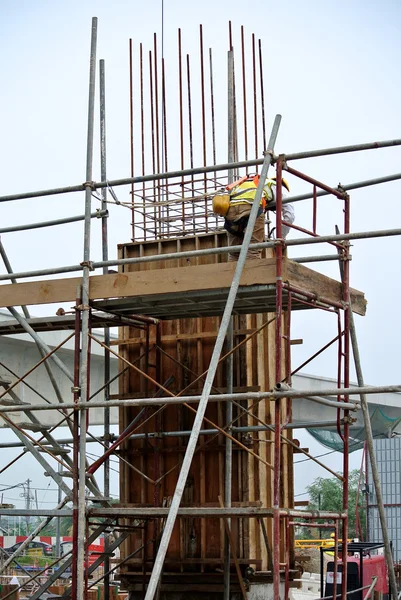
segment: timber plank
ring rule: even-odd
[[[333,300],[342,301],[342,284],[339,282],[316,271],[310,269],[301,264],[288,260],[287,263],[287,271],[288,281],[293,285],[307,292],[315,294],[319,297]],[[353,311],[357,314],[364,316],[366,313],[366,307],[367,303],[362,292],[360,292],[350,287],[350,293]]]
[[[221,263],[182,267],[176,267],[147,271],[90,276],[89,297],[91,301],[100,299],[157,297],[161,294],[180,294],[205,290],[222,290],[230,288],[235,268],[235,263]],[[75,301],[77,287],[81,282],[81,278],[62,278],[49,280],[0,285],[0,307],[54,303]],[[337,302],[342,302],[341,283],[297,263],[283,259],[283,280],[306,292],[312,292],[318,297]],[[255,261],[250,261],[244,268],[240,283],[241,286],[263,285],[275,285],[275,258],[268,258]],[[366,303],[363,293],[351,289],[352,308],[357,314],[364,315],[366,311]],[[132,309],[140,313],[140,307],[136,306]]]

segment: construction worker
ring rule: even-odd
[[[229,194],[229,206],[228,211],[225,216],[225,222],[224,226],[228,233],[229,246],[241,245],[243,240],[248,221],[259,180],[259,175],[254,176],[247,176],[227,187]],[[259,243],[265,241],[265,212],[268,208],[268,204],[275,201],[276,183],[276,178],[267,179],[264,189],[258,215],[255,224],[250,243]],[[282,205],[282,219],[291,225],[294,221],[295,217],[294,209],[292,203],[288,203]],[[253,259],[261,258],[262,251],[255,249],[249,249],[247,253],[247,259]],[[289,186],[286,180],[282,178],[282,197],[284,200],[287,196],[284,187],[289,193]],[[228,261],[238,261],[239,252],[230,252],[228,256]],[[287,236],[290,228],[286,225],[282,226],[282,234],[284,238]]]

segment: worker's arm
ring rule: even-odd
[[[292,203],[287,203],[282,205],[282,219],[291,225],[295,219],[295,214],[294,207]],[[282,232],[283,238],[286,238],[290,230],[289,226],[283,225]],[[283,188],[282,197],[283,200],[289,196],[288,195]]]

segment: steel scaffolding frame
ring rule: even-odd
[[[207,166],[205,151],[203,167],[167,172],[167,152],[154,170],[164,167],[166,172],[136,177],[106,181],[105,132],[104,65],[100,65],[102,130],[101,139],[102,171],[100,184],[92,181],[92,168],[97,22],[93,19],[90,67],[86,182],[80,185],[0,197],[0,202],[51,195],[85,191],[85,216],[5,229],[5,231],[51,226],[83,219],[85,224],[83,262],[78,265],[13,273],[2,246],[2,254],[8,273],[0,276],[0,280],[16,281],[28,277],[82,271],[82,283],[77,293],[74,334],[75,346],[74,369],[72,373],[56,356],[58,348],[50,350],[29,323],[29,314],[24,306],[24,318],[11,306],[13,316],[38,345],[45,365],[51,358],[73,384],[73,403],[66,403],[55,388],[59,404],[22,405],[10,385],[0,397],[11,395],[16,404],[0,407],[0,415],[16,433],[21,443],[42,464],[67,496],[55,510],[28,511],[30,515],[47,517],[31,535],[30,540],[54,517],[72,515],[74,524],[74,540],[71,560],[63,565],[64,570],[72,563],[73,571],[71,597],[75,600],[85,599],[88,586],[84,568],[88,544],[107,528],[118,526],[118,520],[126,515],[141,519],[167,517],[154,568],[148,584],[145,599],[151,600],[155,597],[172,529],[177,516],[216,516],[227,522],[227,517],[256,518],[262,527],[262,517],[271,517],[274,523],[273,582],[275,599],[280,597],[280,575],[283,566],[280,555],[280,521],[285,520],[287,535],[297,518],[309,520],[313,525],[318,518],[332,519],[337,544],[340,524],[345,547],[343,568],[346,573],[346,545],[348,521],[348,437],[350,426],[350,410],[357,410],[360,405],[350,402],[349,395],[359,393],[367,432],[370,457],[375,465],[366,395],[370,393],[401,391],[401,386],[364,387],[349,290],[349,240],[401,234],[401,229],[354,233],[349,229],[349,198],[347,190],[401,178],[400,174],[353,184],[334,189],[288,166],[290,160],[401,145],[401,139],[277,156],[273,152],[280,119],[277,115],[263,159],[247,160],[235,161],[235,150],[227,164]],[[125,437],[138,435],[131,430],[124,432],[110,448],[109,409],[113,406],[150,406],[153,399],[110,400],[110,340],[107,324],[105,328],[105,401],[92,401],[89,391],[90,343],[96,339],[91,335],[91,304],[89,300],[89,283],[91,271],[101,268],[105,274],[110,266],[199,256],[203,254],[226,253],[234,248],[221,248],[130,259],[108,260],[107,239],[107,190],[122,185],[142,185],[142,218],[148,213],[143,204],[148,191],[144,184],[151,182],[154,196],[159,202],[168,189],[168,182],[191,177],[191,192],[194,197],[194,175],[215,174],[213,184],[225,182],[226,178],[217,180],[216,172],[229,172],[262,164],[261,178],[244,241],[238,249],[240,255],[211,362],[206,374],[206,381],[201,395],[176,396],[159,400],[159,405],[197,403],[198,407],[193,428],[189,433],[187,453],[181,468],[175,496],[170,508],[112,508],[108,502],[109,488],[108,459]],[[239,443],[234,434],[242,429],[233,425],[231,414],[224,429],[201,430],[208,401],[238,402],[245,399],[257,402],[267,395],[275,402],[274,426],[263,423],[246,431],[269,430],[274,432],[274,502],[272,507],[231,507],[227,488],[226,507],[180,508],[180,499],[199,435],[211,435],[222,431],[228,441],[226,459],[230,461],[232,443]],[[328,309],[338,315],[339,327],[339,365],[343,354],[342,377],[339,371],[338,388],[319,391],[319,398],[310,390],[293,390],[285,384],[291,381],[291,365],[283,359],[283,343],[289,346],[290,330],[282,331],[283,290],[287,291],[290,299],[288,310],[291,311],[291,298],[301,293],[281,280],[283,251],[287,246],[330,242],[340,254],[334,257],[320,256],[321,260],[338,259],[342,265],[343,297],[341,305],[322,302],[302,292],[302,301],[309,306]],[[275,248],[276,272],[276,389],[262,392],[211,394],[213,379],[226,333],[229,329],[231,313],[248,247]],[[337,425],[344,442],[343,474],[344,488],[342,513],[280,509],[280,455],[283,429],[290,427],[292,422],[281,422],[281,402],[304,396],[335,405],[338,411]],[[267,176],[270,163],[276,166],[277,187],[276,214],[281,215],[282,200],[280,184],[283,170],[313,185],[314,194],[292,197],[291,202],[331,194],[344,201],[344,232],[335,235],[283,240],[281,216],[276,219],[277,240],[251,246],[250,240],[264,181]],[[36,440],[16,426],[4,413],[25,412],[36,425],[41,422],[32,415],[43,410],[59,410],[71,428],[73,444],[73,461],[63,453],[58,461],[72,473],[72,491],[38,451],[37,446],[55,457],[61,443],[47,431],[43,431],[46,444]],[[103,497],[93,475],[99,464],[88,465],[86,459],[86,434],[89,410],[95,407],[105,408],[105,453],[100,462],[106,464]],[[102,218],[102,261],[90,261],[90,222],[95,216]],[[358,376],[359,391],[349,387],[351,343]],[[158,327],[158,320],[134,315],[131,325],[149,330],[150,326]],[[284,570],[285,600],[288,596],[290,575],[289,536]],[[102,190],[102,209],[96,213],[91,212],[92,193],[98,189]],[[101,500],[102,508],[86,508],[86,487]],[[169,396],[168,384],[161,385],[158,376],[154,379],[134,365],[128,364]],[[204,176],[202,199],[205,212],[200,215],[201,220],[207,212],[211,187]],[[106,522],[88,536],[88,520],[94,516],[107,518]],[[393,594],[395,586],[387,536],[385,543]],[[51,577],[31,598],[36,600],[55,578]],[[4,515],[28,514],[22,510],[1,509]],[[105,571],[105,600],[108,596],[109,564]],[[182,210],[192,199],[182,197],[177,201]],[[346,598],[346,577],[343,576],[341,599]],[[114,549],[129,534],[124,534],[109,547]],[[70,498],[73,502],[72,510],[63,508]],[[159,217],[161,236],[166,223]],[[380,486],[375,479],[376,491],[380,502]],[[132,201],[133,225],[136,206]],[[340,310],[344,313],[343,326],[340,320]],[[15,553],[5,564],[10,563],[19,553]],[[384,512],[382,526],[386,538]],[[309,235],[317,236],[314,226]],[[167,219],[172,216],[167,204]],[[181,437],[185,432],[173,432]],[[156,213],[160,207],[154,202]],[[116,323],[110,318],[109,326]]]

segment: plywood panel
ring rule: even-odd
[[[220,322],[220,317],[173,320],[161,323],[161,353],[154,347],[156,336],[154,327],[149,338],[149,375],[155,376],[158,361],[160,382],[165,384],[169,377],[174,378],[169,388],[172,393],[178,394],[208,368]],[[155,440],[148,440],[146,447],[138,440],[131,440],[124,445],[124,456],[136,467],[155,479],[165,474],[159,487],[145,481],[123,466],[123,477],[129,478],[129,483],[124,482],[121,488],[123,504],[168,505],[174,492],[179,467],[189,438],[182,436],[159,439],[157,447]],[[275,315],[264,314],[234,317],[234,346],[249,336],[252,337],[234,353],[234,387],[270,390],[274,385],[274,323],[265,327],[256,335],[250,335]],[[223,528],[218,519],[181,519],[174,530],[167,556],[168,570],[179,573],[221,571],[223,560]],[[219,506],[218,497],[224,489],[224,463],[225,441],[223,434],[213,436],[201,436],[190,471],[182,502],[183,507],[204,504]],[[271,506],[272,490],[272,471],[262,463],[233,444],[233,466],[232,501],[245,506],[252,504]],[[210,255],[192,259],[191,266],[181,259],[173,267],[171,260],[148,264],[151,273],[147,273],[145,263],[125,267],[124,273],[140,273],[143,281],[162,273],[162,281],[167,282],[172,271],[177,272],[177,281],[185,282],[185,275],[193,269],[217,272],[219,284],[224,273],[232,272],[233,266],[224,263],[225,257]],[[247,519],[232,519],[232,530],[239,557],[244,563],[250,562],[259,569],[267,570],[267,555],[257,520]],[[120,252],[126,256],[135,256],[202,248],[225,244],[225,236],[213,234],[209,236],[120,246]],[[191,429],[194,416],[186,407],[170,406],[161,412],[161,418],[151,418],[139,431],[183,431]],[[124,328],[123,337],[130,342],[120,346],[119,352],[131,362],[136,361],[145,348],[145,334]],[[270,462],[274,459],[271,450],[272,435],[268,432],[241,436],[241,441]],[[123,550],[127,553],[132,552],[157,534],[157,526],[147,523],[144,532],[132,535]],[[120,388],[121,394],[145,393],[143,378],[133,371]],[[207,408],[206,417],[224,428],[225,409],[221,403],[213,403]],[[271,423],[270,400],[266,399],[255,407],[254,414],[263,421]],[[262,269],[273,269],[274,261],[271,256],[263,261],[252,261],[252,277]],[[226,384],[226,369],[224,362],[218,368],[214,384],[223,389]],[[122,568],[125,573],[139,573],[143,564],[137,557]],[[127,424],[139,413],[138,409],[126,407],[121,422]],[[256,418],[243,413],[235,425],[261,424]],[[148,570],[157,547],[149,543],[146,556]],[[292,470],[292,459],[289,453],[286,465],[286,477]],[[189,390],[197,393],[203,384],[198,380]],[[157,389],[150,384],[146,392],[151,396]],[[289,497],[282,497],[282,506],[289,506]],[[234,418],[238,417],[240,410],[234,406]],[[244,406],[251,410],[252,402],[245,402]],[[204,421],[203,427],[208,429],[211,425]],[[269,524],[268,529],[271,540],[271,528]],[[286,485],[286,496],[290,488]]]

